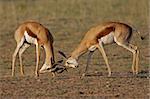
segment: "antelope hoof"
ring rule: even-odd
[[[86,75],[86,73],[84,73],[83,72],[82,77],[85,77]]]
[[[110,74],[109,72],[108,77],[111,77],[111,73]]]
[[[137,75],[138,73],[139,72],[134,73]]]
[[[53,71],[52,73],[52,77],[55,77],[56,75]]]
[[[26,75],[22,74],[20,75],[23,77]]]
[[[24,73],[21,73],[21,76],[25,76]]]
[[[39,73],[36,73],[35,76],[35,78],[38,78],[39,77]]]

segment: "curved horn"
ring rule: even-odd
[[[67,59],[67,57],[65,53],[61,51],[58,51],[59,54],[63,56],[63,57]]]
[[[62,73],[63,71],[67,71],[67,68],[62,64],[60,64],[64,61],[63,60],[59,60],[53,64],[52,68],[48,68],[47,70],[51,71],[49,72],[53,72]]]

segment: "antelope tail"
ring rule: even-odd
[[[140,35],[142,34],[137,30],[137,29],[133,28],[133,32],[134,31],[140,36],[141,40],[144,40],[144,37]]]

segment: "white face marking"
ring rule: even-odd
[[[37,43],[37,39],[32,37],[28,35],[27,31],[25,31],[24,35],[27,42],[29,43],[36,44]]]
[[[109,34],[105,36],[100,39],[99,40],[104,44],[110,44],[114,42],[114,32],[113,32],[109,33]]]
[[[43,64],[43,65],[39,71],[39,73],[44,73],[49,71],[46,69],[51,68],[51,66],[47,64]]]
[[[69,67],[76,68],[78,67],[78,63],[76,59],[70,57],[70,59],[69,57],[65,63],[65,66]]]

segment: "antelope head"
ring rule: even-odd
[[[66,67],[77,68],[78,67],[78,63],[76,59],[72,58],[71,56],[69,57],[65,56],[67,55],[60,51],[57,52],[64,57],[66,59],[65,64]]]

